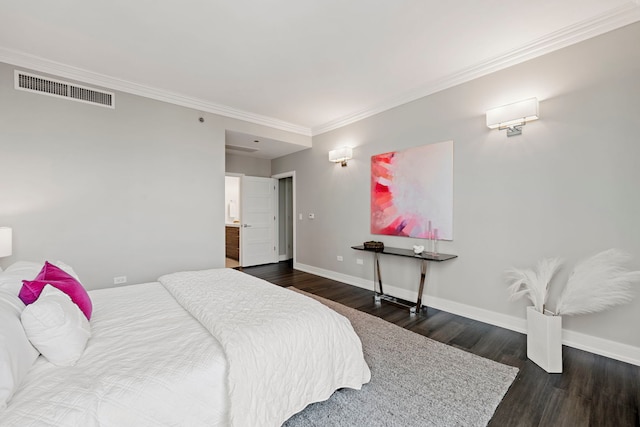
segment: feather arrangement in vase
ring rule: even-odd
[[[549,288],[552,279],[563,262],[558,258],[547,258],[540,261],[535,270],[512,268],[506,271],[510,299],[515,300],[525,296],[529,298],[538,312],[559,315],[572,315],[598,312],[631,301],[634,295],[632,287],[634,283],[640,282],[640,271],[628,271],[624,266],[630,259],[629,254],[617,249],[608,249],[578,263],[568,279],[560,296],[554,312],[549,311],[546,306]]]

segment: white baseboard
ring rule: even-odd
[[[568,330],[563,329],[563,344],[578,349],[635,365],[640,367],[640,348],[596,337]],[[521,333],[526,333],[526,319],[499,313],[436,297],[428,296],[428,302],[429,306],[440,310]],[[373,281],[296,262],[293,268],[298,270],[369,290],[373,290]],[[417,292],[395,287],[388,284],[384,284],[385,293],[404,300],[413,301],[417,300]]]

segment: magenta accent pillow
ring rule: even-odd
[[[80,282],[60,268],[46,261],[44,266],[36,278],[33,281],[23,280],[23,285],[19,293],[19,297],[25,305],[29,305],[37,300],[44,287],[48,284],[58,289],[68,295],[84,314],[88,320],[90,320],[92,309],[92,304],[88,294]]]

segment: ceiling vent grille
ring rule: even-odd
[[[114,93],[98,90],[67,82],[57,80],[24,72],[15,70],[15,89],[22,90],[52,96],[59,97],[105,107],[114,108]]]

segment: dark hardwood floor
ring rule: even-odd
[[[245,268],[244,272],[284,287],[292,286],[379,317],[404,328],[477,355],[519,368],[519,374],[495,413],[489,425],[494,426],[640,426],[640,367],[564,346],[563,351],[563,374],[548,374],[526,358],[526,335],[430,308],[416,316],[409,316],[407,310],[383,301],[379,307],[374,304],[373,292],[293,269],[290,263],[282,263]]]

